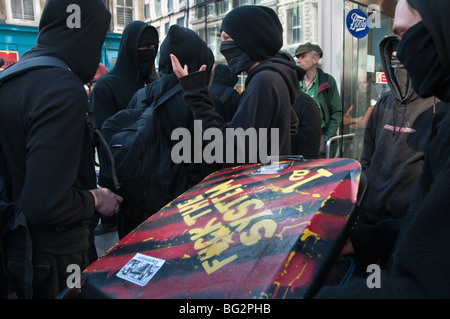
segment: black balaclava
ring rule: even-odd
[[[200,38],[196,32],[190,29],[178,26],[179,25],[172,25],[169,29],[166,37],[162,43],[160,48],[159,71],[161,73],[169,74],[173,73],[172,65],[170,57],[170,54],[174,54],[178,59],[182,67],[187,64],[189,72],[197,72],[202,65],[208,65],[208,52],[206,43]]]
[[[157,31],[153,27],[149,27],[144,29],[142,33],[140,38],[138,47],[141,48],[151,45],[155,45],[155,49],[138,49],[138,66],[141,79],[145,81],[148,79],[153,69],[159,43],[159,39]]]
[[[110,74],[115,74],[128,78],[127,82],[136,82],[137,88],[143,87],[143,82],[146,82],[153,66],[158,49],[159,39],[156,28],[153,27],[142,21],[132,21],[126,25],[123,32],[116,62]],[[143,50],[142,54],[138,48],[141,47],[154,44],[157,50]]]
[[[221,30],[227,33],[234,41],[224,41],[221,45],[220,51],[227,60],[231,72],[234,76],[253,64],[275,56],[281,48],[283,43],[282,34],[283,30],[279,19],[275,12],[270,8],[262,6],[246,5],[235,8],[229,12],[222,21]]]
[[[415,0],[408,0],[409,4],[419,12],[423,20],[412,27],[405,33],[398,47],[398,57],[403,63],[407,69],[412,81],[412,85],[417,94],[423,98],[429,97],[433,95],[446,102],[450,102],[450,30],[449,20],[446,15],[450,12],[450,2],[446,0],[423,1]]]
[[[252,58],[247,54],[233,41],[223,41],[220,46],[220,51],[227,61],[230,71],[233,76],[236,76],[257,62],[256,60]]]
[[[89,82],[95,74],[101,58],[101,51],[109,26],[111,15],[101,0],[80,0],[75,2],[72,0],[48,0],[43,10],[39,26],[39,33],[36,47],[29,51],[30,53],[26,56],[31,56],[54,53],[66,62],[74,73],[85,83]],[[68,22],[73,17],[80,18],[80,27],[74,26],[69,27]]]

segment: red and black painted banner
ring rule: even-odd
[[[241,166],[222,170],[210,175],[197,185],[177,198],[143,223],[87,268],[83,274],[81,289],[66,295],[84,298],[211,298],[307,298],[318,288],[335,259],[345,238],[357,198],[361,171],[360,163],[349,159],[320,159],[309,161],[284,161],[273,164],[260,164]]]

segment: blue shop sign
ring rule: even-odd
[[[368,17],[362,10],[356,9],[352,9],[348,14],[346,19],[346,23],[348,31],[355,37],[358,38],[362,38],[366,37],[369,32],[369,26]]]

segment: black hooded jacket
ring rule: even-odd
[[[139,42],[144,31],[150,33],[154,45],[158,48],[159,41],[156,29],[144,22],[138,21],[132,21],[127,25],[123,31],[117,59],[113,69],[98,79],[91,94],[91,102],[95,111],[96,125],[100,128],[105,120],[121,110],[126,108],[136,91],[144,87],[145,83],[140,74],[140,70],[138,54]],[[155,49],[155,56],[156,58],[157,49]]]
[[[208,53],[206,43],[192,30],[175,25],[171,25],[167,35],[160,47],[159,72],[160,78],[152,82],[145,87],[137,91],[128,104],[128,108],[134,108],[147,107],[161,100],[169,91],[177,86],[179,87],[177,93],[170,97],[167,101],[157,108],[156,113],[161,124],[162,130],[161,134],[165,134],[166,138],[170,139],[173,147],[179,141],[171,139],[172,132],[178,128],[186,128],[193,134],[194,121],[193,114],[183,98],[184,93],[179,84],[178,79],[173,72],[170,57],[171,53],[175,54],[180,60],[183,65],[187,64],[190,68],[197,69],[204,64],[209,64],[208,59]],[[191,164],[187,163],[187,170],[190,175],[190,187],[197,183],[210,172],[211,168],[206,165],[195,164],[192,159]]]
[[[57,254],[68,254],[81,251],[88,248],[89,223],[95,209],[93,196],[88,190],[96,187],[96,181],[93,157],[89,134],[86,123],[87,97],[84,86],[94,75],[100,62],[101,50],[110,22],[110,14],[101,0],[81,0],[76,2],[81,12],[81,28],[69,28],[66,23],[70,13],[66,9],[74,2],[70,0],[48,0],[43,11],[36,46],[24,54],[21,59],[45,55],[54,56],[66,62],[72,71],[58,68],[49,68],[34,70],[7,82],[0,87],[0,144],[5,156],[8,172],[12,179],[12,198],[24,213],[30,225],[34,249],[41,252]],[[70,228],[70,231],[56,231]]]
[[[227,128],[247,130],[249,128],[255,128],[258,133],[260,129],[268,129],[267,144],[267,153],[271,151],[270,128],[279,128],[279,155],[286,155],[291,153],[291,134],[295,132],[298,126],[298,119],[292,107],[300,92],[298,83],[304,75],[304,70],[286,60],[277,58],[271,58],[259,63],[248,75],[237,111],[231,121],[227,123],[215,110],[213,104],[208,96],[209,92],[205,82],[206,72],[195,72],[179,79],[185,92],[185,99],[194,114],[194,119],[201,119],[203,131],[209,128],[218,128],[225,134]],[[249,155],[249,145],[246,145],[245,154]]]
[[[361,207],[361,209],[372,224],[383,218],[399,218],[404,216],[407,212],[416,183],[422,169],[426,148],[435,134],[436,126],[439,122],[448,112],[448,106],[433,97],[422,99],[413,90],[405,69],[400,69],[397,73],[391,66],[391,56],[400,40],[395,36],[390,36],[383,39],[380,44],[380,55],[390,90],[380,98],[375,107],[367,124],[364,139],[364,147],[361,159],[361,164],[369,182]]]
[[[369,288],[365,279],[357,280],[340,287],[326,287],[315,297],[326,298],[450,298],[450,235],[450,197],[448,193],[450,186],[450,118],[448,115],[438,124],[436,136],[431,140],[426,152],[423,168],[413,195],[409,211],[403,219],[388,219],[378,223],[361,237],[365,242],[353,242],[356,252],[379,255],[388,253],[389,259],[385,270],[381,271],[379,280],[380,288]],[[423,1],[415,0],[409,0],[410,4],[414,4],[424,20],[426,26],[432,25],[429,30],[432,34],[436,44],[447,44],[446,46],[440,45],[441,48],[447,47],[450,42],[449,34],[450,24],[447,14],[450,10],[450,2],[446,0]],[[441,50],[440,55],[443,66],[448,66],[450,62],[450,50]],[[445,71],[450,76],[450,70]]]
[[[229,69],[227,65],[219,64],[215,66],[213,74],[213,79],[211,84],[209,87],[210,92],[214,94],[215,98],[214,102],[217,112],[223,117],[225,121],[230,121],[234,115],[237,110],[239,104],[240,98],[240,94],[234,88],[238,80],[237,76],[232,77]]]

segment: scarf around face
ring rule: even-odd
[[[439,58],[439,54],[432,36],[425,26],[424,22],[419,22],[408,30],[404,35],[399,44],[397,54],[398,58],[405,66],[410,76],[412,85],[417,94],[423,98],[435,96],[444,101],[450,102],[450,77],[446,72]]]

